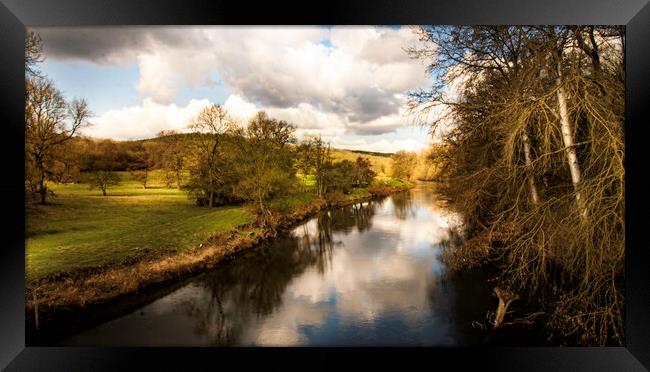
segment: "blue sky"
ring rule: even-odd
[[[83,97],[88,101],[94,113],[100,115],[111,109],[127,106],[131,106],[139,103],[139,94],[134,85],[139,76],[136,62],[127,68],[97,65],[89,62],[80,61],[66,62],[48,59],[41,67],[41,71],[53,80],[66,97]]]
[[[225,105],[233,115],[243,120],[257,110],[266,110],[271,116],[290,121],[297,127],[297,136],[321,135],[335,147],[375,151],[419,150],[427,146],[427,130],[411,124],[416,120],[405,111],[406,94],[410,90],[427,86],[430,82],[423,64],[410,59],[402,49],[417,41],[409,29],[394,27],[290,27],[258,28],[254,27],[100,28],[35,28],[43,38],[45,59],[40,69],[69,97],[84,97],[94,114],[92,127],[86,131],[87,135],[123,140],[149,137],[164,129],[184,130],[188,121],[202,106],[211,102]]]

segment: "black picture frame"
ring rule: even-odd
[[[116,370],[161,367],[165,369],[225,369],[224,358],[236,363],[238,369],[254,364],[269,366],[269,361],[282,362],[284,367],[296,366],[304,368],[344,365],[336,357],[349,357],[365,369],[373,364],[403,368],[417,361],[436,368],[457,370],[472,367],[483,370],[552,370],[591,371],[595,370],[640,371],[650,369],[650,263],[642,234],[647,223],[648,196],[643,183],[645,146],[650,118],[646,110],[650,103],[650,7],[647,0],[614,1],[610,0],[481,1],[477,0],[451,1],[329,1],[321,3],[252,3],[217,1],[162,1],[0,0],[0,86],[2,90],[0,117],[3,163],[2,201],[4,240],[0,253],[0,367],[10,370]],[[626,346],[593,348],[530,347],[512,348],[370,348],[352,349],[330,348],[281,349],[271,348],[83,348],[25,347],[24,164],[24,28],[32,26],[139,25],[203,25],[208,24],[590,24],[626,24],[626,174]]]

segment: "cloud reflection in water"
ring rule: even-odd
[[[448,236],[448,228],[458,221],[456,217],[437,205],[431,189],[418,187],[410,192],[392,196],[381,201],[374,201],[325,212],[279,237],[269,244],[248,252],[213,271],[200,276],[184,287],[130,314],[104,324],[68,340],[72,344],[149,345],[448,345],[458,344],[456,324],[468,322],[455,320],[453,307],[462,296],[440,285],[444,270],[436,259],[440,245]]]

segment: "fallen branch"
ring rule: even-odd
[[[493,323],[494,328],[499,328],[502,324],[506,313],[508,308],[513,301],[519,299],[518,295],[507,289],[503,290],[497,287],[493,289],[495,295],[499,298],[499,302],[496,313]]]

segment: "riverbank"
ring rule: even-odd
[[[251,248],[272,237],[280,230],[285,229],[305,219],[326,208],[347,205],[404,191],[412,187],[412,184],[397,182],[379,183],[367,189],[357,189],[353,193],[328,201],[318,198],[314,198],[305,204],[295,206],[287,213],[277,214],[268,227],[261,229],[253,223],[244,224],[228,231],[215,234],[202,244],[197,247],[179,252],[170,252],[163,256],[149,259],[145,257],[134,262],[121,262],[91,269],[79,270],[69,275],[47,277],[39,280],[28,281],[26,288],[26,325],[28,329],[46,329],[59,312],[81,310],[89,306],[106,303],[123,296],[136,293],[149,287],[184,278],[212,268],[223,260],[243,250]]]

